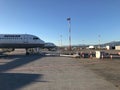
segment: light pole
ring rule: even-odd
[[[101,35],[98,35],[99,40],[98,38],[99,44],[99,50],[101,46],[100,45],[100,41]]]
[[[69,16],[67,19],[69,27],[69,49],[71,52],[71,18]]]
[[[61,45],[62,48],[62,35],[60,35]]]

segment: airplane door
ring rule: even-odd
[[[24,37],[24,43],[28,43],[28,36],[26,34]]]

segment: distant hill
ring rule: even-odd
[[[108,44],[108,46],[112,46],[112,47],[120,45],[120,41],[112,41],[107,43],[101,44],[99,45],[103,47],[106,47]],[[79,47],[77,46],[84,47],[89,47],[91,45],[87,44],[79,44],[77,45],[71,45],[74,47]],[[96,45],[93,46],[99,46],[97,43]],[[93,45],[93,44],[92,43],[92,45]]]
[[[112,41],[107,43],[101,44],[99,45],[104,47],[107,46],[107,45],[115,47],[114,46],[120,45],[120,41]],[[72,45],[75,46],[90,46],[86,44],[80,44],[78,45]],[[98,44],[97,44],[94,46],[98,46]]]
[[[101,46],[105,46],[109,45],[110,46],[115,46],[120,45],[120,41],[113,41],[108,43],[102,44],[101,45]]]

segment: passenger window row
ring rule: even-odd
[[[25,39],[27,38],[0,38],[0,40],[3,39],[22,39],[20,40]],[[35,37],[35,38],[32,39],[35,40],[40,39],[38,38]],[[28,38],[31,39],[33,38]]]

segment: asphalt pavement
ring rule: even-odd
[[[97,75],[92,71],[85,67],[81,64],[77,62],[76,61],[74,58],[63,57],[55,56],[49,56],[29,55],[28,56],[22,55],[11,55],[9,56],[0,58],[0,90],[120,90],[111,83],[107,81],[102,77]]]

